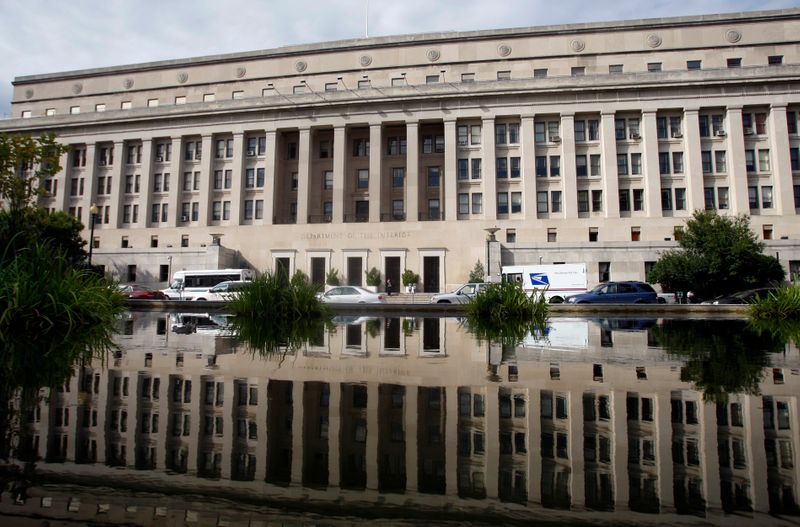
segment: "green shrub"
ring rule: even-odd
[[[326,284],[330,286],[336,286],[340,285],[340,281],[338,269],[332,268],[326,273]]]
[[[408,269],[403,272],[401,279],[404,286],[414,285],[418,283],[420,279],[419,275]]]
[[[548,304],[543,294],[535,294],[529,297],[520,287],[512,283],[501,283],[490,286],[477,295],[467,306],[467,317],[470,329],[479,340],[497,341],[505,345],[517,345],[524,339],[525,335],[538,329],[543,331],[548,311]]]
[[[377,268],[373,267],[368,271],[365,271],[366,279],[366,284],[369,286],[379,287],[381,284],[381,276],[380,272]]]
[[[756,300],[749,308],[750,317],[756,320],[770,320],[777,321],[787,320],[800,321],[800,284],[797,283],[790,286],[784,287],[770,293],[766,297]]]
[[[296,349],[318,334],[321,325],[330,320],[330,310],[316,298],[317,287],[302,280],[292,280],[288,285],[276,274],[265,272],[257,278],[238,295],[226,303],[226,307],[234,316],[231,324],[235,334],[254,351],[262,353],[269,353],[277,351],[282,347]]]
[[[471,283],[483,283],[486,273],[483,264],[478,260],[472,270],[469,275],[468,282]]]

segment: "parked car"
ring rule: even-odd
[[[677,295],[674,293],[658,293],[658,304],[677,304]]]
[[[211,288],[206,292],[200,293],[193,299],[196,301],[226,301],[231,299],[240,291],[251,284],[253,283],[249,281],[225,281]]]
[[[381,293],[374,293],[363,288],[355,286],[338,286],[332,288],[326,292],[318,294],[318,298],[321,302],[328,303],[386,303],[385,295]]]
[[[479,293],[491,285],[488,283],[467,283],[448,293],[434,294],[429,301],[431,303],[454,303],[463,304],[468,303]]]
[[[118,290],[124,295],[131,299],[163,300],[167,297],[160,291],[156,290],[152,290],[148,288],[133,284],[127,285],[121,285],[118,286]]]
[[[724,295],[711,300],[702,302],[702,304],[724,305],[727,304],[748,304],[762,298],[766,298],[769,294],[778,290],[778,287],[766,287],[747,290],[735,293],[731,295]]]
[[[620,282],[608,282],[600,284],[589,292],[567,297],[566,302],[571,304],[592,303],[615,304],[626,304],[630,303],[637,304],[654,304],[658,302],[658,296],[654,289],[647,283],[635,281],[624,281]]]

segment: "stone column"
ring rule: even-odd
[[[487,220],[495,220],[497,216],[496,163],[495,130],[495,121],[493,117],[489,117],[482,120],[482,189],[483,195],[484,217]],[[487,478],[487,492],[489,486]],[[497,492],[495,484],[494,492]]]
[[[334,179],[333,184],[332,198],[333,204],[332,223],[337,224],[343,223],[345,206],[344,199],[345,175],[347,148],[347,140],[346,127],[343,125],[334,126],[334,149],[333,175]]]
[[[537,219],[537,179],[535,173],[535,149],[534,126],[534,116],[530,114],[521,117],[521,164],[523,188],[523,207],[525,220],[531,221]]]
[[[745,421],[746,459],[748,475],[752,492],[752,507],[754,512],[768,513],[770,508],[768,493],[767,468],[763,414],[763,398],[759,395],[748,395],[744,397]]]
[[[443,179],[443,194],[441,203],[444,213],[444,219],[447,221],[456,221],[458,205],[457,198],[457,164],[456,141],[456,122],[454,119],[444,120],[444,135],[445,145],[444,168],[442,175]]]
[[[223,400],[222,413],[224,434],[222,440],[222,465],[220,469],[221,479],[230,481],[232,458],[233,444],[237,431],[237,423],[233,417],[234,400],[236,396],[235,384],[232,378],[223,379],[224,392],[225,396]]]
[[[686,152],[685,174],[687,191],[687,208],[690,212],[698,209],[703,210],[705,206],[704,199],[704,177],[702,163],[702,149],[699,128],[699,111],[696,109],[690,109],[686,108],[684,112],[685,128],[685,135],[684,144]]]
[[[570,113],[561,113],[561,149],[560,147],[561,158],[562,199],[565,218],[578,218],[577,193],[577,187],[574,132],[574,114]],[[576,498],[573,494],[573,500]]]
[[[310,176],[311,152],[311,132],[310,128],[300,128],[299,133],[298,156],[298,179],[297,202],[297,224],[306,224],[308,221]]]
[[[410,385],[406,387],[406,393],[404,409],[405,433],[406,463],[406,491],[409,493],[416,493],[418,488],[418,441],[417,437],[418,425],[418,395],[419,387],[415,385]]]
[[[707,510],[719,512],[721,508],[721,494],[719,481],[720,477],[719,457],[718,453],[719,447],[716,414],[716,404],[712,402],[704,402],[700,401],[701,433],[699,444],[701,460],[703,487],[703,496],[706,501]]]
[[[499,386],[496,384],[487,384],[486,389],[485,414],[486,433],[485,438],[485,452],[484,456],[485,462],[485,483],[487,498],[492,499],[497,499],[499,494],[499,458],[500,454],[499,447],[499,399],[498,394]]]
[[[367,433],[365,452],[366,462],[366,489],[377,491],[379,482],[378,465],[379,416],[378,414],[379,392],[379,384],[376,382],[367,382],[367,407],[366,411]]]
[[[274,207],[275,201],[277,195],[276,190],[277,185],[276,180],[276,170],[278,154],[277,151],[277,134],[276,130],[266,130],[265,172],[264,203],[264,224],[273,224]]]
[[[341,419],[341,382],[331,382],[329,385],[329,406],[328,411],[329,417],[328,440],[328,485],[331,487],[339,487],[341,478],[340,473],[340,455],[341,443],[340,439]]]
[[[458,481],[457,477],[458,455],[458,386],[446,386],[445,403],[446,407],[444,436],[445,444],[445,452],[446,460],[445,464],[446,476],[446,495],[451,496],[458,496]]]
[[[572,507],[576,510],[583,510],[585,506],[584,448],[582,394],[581,390],[576,390],[569,394],[569,452],[571,472],[570,483],[571,487],[570,491]]]
[[[231,208],[229,225],[240,225],[243,219],[244,183],[245,172],[244,167],[245,158],[244,153],[245,145],[243,132],[238,132],[233,134],[234,147],[234,155],[231,167],[232,171]]]
[[[153,168],[154,155],[153,154],[153,139],[142,139],[142,162],[140,166],[141,176],[139,192],[139,225],[146,228],[151,226],[151,216]]]
[[[789,152],[788,128],[786,114],[786,104],[773,104],[770,111],[768,128],[770,132],[771,165],[774,194],[775,209],[778,215],[795,215],[795,209],[793,189],[793,180]]]
[[[657,446],[656,463],[658,470],[658,478],[659,500],[661,513],[674,513],[674,496],[673,487],[674,475],[672,459],[672,449],[671,395],[669,391],[656,393],[654,402],[656,407],[654,432]]]
[[[619,218],[619,177],[616,160],[617,156],[615,126],[615,112],[601,112],[600,127],[601,153],[602,165],[601,173],[603,190],[605,197],[605,218]]]
[[[126,144],[122,141],[114,142],[115,162],[112,168],[108,171],[107,176],[110,175],[112,179],[111,204],[111,212],[110,225],[114,228],[118,229],[122,227],[123,209],[124,169],[126,157],[124,150]],[[67,192],[66,184],[61,192]]]
[[[166,466],[165,457],[167,452],[168,430],[170,425],[169,400],[170,393],[169,388],[169,374],[163,376],[159,376],[159,399],[154,409],[158,411],[159,417],[159,430],[156,437],[155,456],[155,466],[162,471]]]
[[[537,385],[535,385],[528,391],[528,435],[529,439],[528,444],[528,458],[529,462],[528,469],[528,500],[534,503],[541,504],[541,475],[542,471],[541,440],[541,395]]]
[[[646,217],[662,217],[662,211],[660,198],[661,182],[659,168],[659,153],[656,118],[655,110],[642,111],[641,132],[643,145],[642,150],[642,165],[644,182]]]
[[[745,150],[743,125],[742,120],[742,108],[730,106],[727,110],[727,122],[728,132],[727,137],[728,165],[728,175],[730,191],[730,208],[731,214],[749,213],[748,184],[744,150]]]
[[[372,123],[370,126],[370,146],[369,169],[369,184],[368,182],[370,202],[369,209],[369,223],[375,223],[380,222],[382,209],[382,159],[383,155],[382,130],[382,123]]]
[[[303,422],[304,382],[295,380],[292,384],[292,449],[291,472],[291,484],[302,485],[303,465]]]
[[[95,143],[88,143],[86,147],[87,166],[84,170],[84,176],[85,180],[84,191],[82,202],[82,206],[87,215],[84,224],[86,228],[91,228],[91,215],[90,208],[95,201],[95,197],[97,185],[96,176],[97,168],[97,148]]]
[[[199,215],[197,224],[201,226],[205,226],[209,225],[212,214],[212,206],[211,191],[213,175],[213,161],[215,157],[215,152],[212,135],[202,135],[202,159],[199,167],[201,174],[199,201]]]
[[[70,154],[68,152],[61,155],[59,159],[59,163],[62,168],[59,174],[62,178],[56,177],[56,178],[60,187],[56,193],[56,209],[60,211],[67,212],[68,210],[69,187],[70,183],[72,168],[70,161]]]
[[[262,482],[266,480],[268,452],[268,423],[269,403],[268,380],[258,384],[258,404],[256,410],[256,420],[259,436],[255,451],[256,459],[256,468],[254,480],[258,482]]]
[[[406,221],[418,221],[419,217],[419,124],[415,121],[406,121],[407,145],[406,180]],[[415,469],[416,474],[416,464]]]
[[[172,144],[172,157],[171,162],[164,167],[169,167],[170,173],[170,185],[167,199],[169,216],[168,217],[167,227],[178,227],[181,214],[180,208],[181,202],[184,161],[184,142],[182,136],[175,136],[171,138]]]
[[[627,511],[629,507],[628,453],[628,434],[626,398],[627,394],[625,389],[613,391],[610,395],[613,408],[612,412],[613,454],[613,472],[615,507],[615,511]]]

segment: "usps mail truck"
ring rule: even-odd
[[[525,292],[531,295],[535,292],[544,294],[549,303],[563,303],[567,296],[585,292],[587,288],[586,264],[575,264],[524,265],[512,266],[502,266],[503,281],[515,283],[521,286]]]

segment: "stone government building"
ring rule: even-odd
[[[333,267],[349,282],[362,285],[365,270],[375,267],[397,284],[404,268],[421,274],[421,291],[439,291],[464,281],[478,260],[496,280],[501,264],[586,262],[590,285],[604,280],[643,279],[661,251],[675,247],[685,221],[695,209],[714,209],[725,215],[750,213],[754,230],[792,275],[800,274],[800,133],[800,8],[775,11],[513,29],[368,38],[214,56],[19,77],[14,80],[13,119],[0,122],[0,132],[38,133],[52,130],[73,149],[62,160],[63,172],[45,184],[51,195],[40,206],[70,212],[89,225],[93,203],[98,211],[93,241],[95,261],[123,281],[164,283],[175,269],[226,266],[302,270],[319,284]]]

